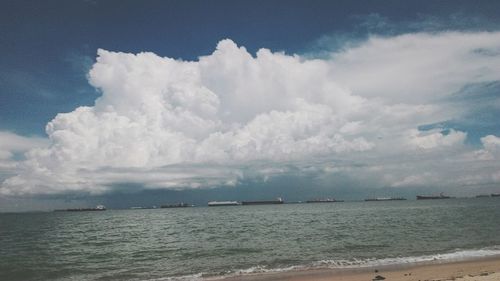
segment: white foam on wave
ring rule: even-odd
[[[374,258],[357,260],[359,259],[347,260],[323,260],[312,263],[312,267],[325,268],[351,268],[368,267],[381,266],[398,265],[413,264],[433,262],[444,262],[463,261],[495,256],[500,256],[500,246],[495,246],[486,248],[471,250],[461,250],[457,249],[456,251],[448,253],[428,255],[418,256],[402,257],[386,258],[378,259]]]
[[[244,269],[233,271],[223,275],[217,276],[211,276],[209,280],[222,279],[235,276],[265,273],[274,273],[294,271],[309,269],[339,269],[362,268],[367,268],[381,266],[392,266],[418,264],[436,262],[448,262],[472,260],[487,257],[500,256],[500,246],[493,246],[493,247],[471,250],[464,250],[458,249],[454,252],[439,254],[404,257],[379,258],[357,259],[347,260],[337,259],[316,261],[305,265],[295,265],[278,268],[270,268],[266,266],[256,266]],[[206,275],[200,273],[196,274],[176,277],[170,277],[148,280],[149,281],[191,281],[206,280]]]
[[[186,275],[182,276],[166,277],[152,279],[144,280],[145,281],[196,281],[203,280],[203,275],[202,273],[198,273],[196,274]]]
[[[236,271],[231,275],[238,275],[253,274],[257,273],[278,272],[285,272],[290,271],[299,270],[307,268],[307,266],[301,265],[294,265],[292,266],[285,267],[279,268],[268,268],[265,266],[257,266],[246,269]]]
[[[309,269],[320,269],[324,268],[339,269],[345,269],[365,267],[370,268],[368,267],[415,264],[434,262],[448,262],[472,260],[487,257],[500,256],[500,246],[493,246],[493,247],[471,250],[462,250],[458,249],[454,252],[439,254],[403,257],[385,258],[352,259],[350,260],[322,260],[314,262],[308,265],[297,265],[280,268],[268,268],[264,266],[257,266],[235,272],[232,275],[263,273],[282,272]]]

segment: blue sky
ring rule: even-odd
[[[362,38],[372,31],[379,33],[415,31],[418,22],[427,29],[466,29],[495,30],[499,24],[498,13],[500,4],[496,1],[381,1],[196,1],[2,1],[0,50],[4,55],[0,63],[1,102],[0,128],[26,135],[43,135],[45,124],[60,112],[68,112],[78,106],[91,104],[99,94],[87,84],[86,75],[95,58],[97,48],[133,53],[150,51],[162,56],[192,60],[201,55],[209,54],[220,39],[229,38],[244,46],[252,53],[262,47],[289,53],[299,53],[322,52],[350,40]],[[324,37],[340,34],[340,43]],[[387,28],[386,20],[392,27]]]
[[[319,194],[361,194],[369,181],[381,188],[408,187],[398,193],[407,194],[438,185],[440,189],[465,194],[483,191],[494,191],[500,180],[495,137],[500,136],[499,107],[500,84],[494,73],[500,47],[496,42],[500,25],[498,1],[75,1],[3,1],[0,5],[0,52],[0,138],[0,181],[20,176],[4,185],[7,194],[66,194],[74,191],[83,196],[127,190],[123,185],[136,185],[135,190],[177,190],[221,187],[242,188],[250,183],[270,191],[281,190],[276,181],[286,180],[291,173],[313,183]],[[67,133],[98,128],[84,120],[89,114],[74,111],[81,106],[89,106],[93,112],[108,105],[118,108],[121,103],[115,92],[126,91],[117,86],[125,81],[105,81],[104,67],[116,67],[129,58],[111,52],[126,54],[150,52],[159,57],[141,57],[130,64],[148,65],[147,71],[160,70],[160,58],[171,58],[181,61],[196,61],[203,55],[214,72],[223,67],[216,60],[244,60],[247,53],[258,62],[258,57],[284,59],[276,69],[261,65],[271,73],[289,63],[295,74],[301,72],[306,65],[291,61],[294,55],[312,63],[300,77],[314,84],[316,75],[325,75],[324,87],[338,87],[339,92],[318,102],[314,96],[301,96],[288,99],[265,95],[274,88],[292,93],[303,84],[283,88],[289,81],[288,74],[276,74],[277,84],[262,88],[258,97],[231,82],[242,78],[223,73],[193,82],[194,87],[200,83],[218,97],[206,106],[216,106],[216,117],[195,108],[200,100],[183,106],[221,125],[206,135],[198,129],[180,132],[199,144],[203,153],[187,157],[181,149],[156,155],[147,148],[130,147],[151,156],[146,160],[115,158],[116,162],[104,162],[91,167],[74,160],[53,163],[41,156],[26,156],[33,148],[53,146],[46,151],[54,160],[63,151],[74,149],[79,142],[87,143],[92,139],[67,139]],[[228,135],[252,135],[253,127],[265,130],[264,122],[280,124],[293,117],[297,122],[340,122],[338,126],[310,123],[300,134],[318,130],[307,138],[294,131],[289,134],[294,143],[289,153],[302,156],[290,157],[283,151],[260,150],[241,156],[241,151],[232,152],[220,159],[211,148],[219,144],[214,139],[218,132],[238,147],[243,137],[233,140]],[[58,167],[74,167],[76,171],[111,170],[113,175],[120,169],[139,174],[127,182],[110,180],[108,175],[91,190],[79,187],[53,190],[37,182],[43,178],[54,187],[63,183],[52,183],[44,175],[37,179],[24,176],[34,172],[25,159],[35,161],[54,173],[62,173]],[[405,46],[414,44],[410,56],[432,55],[439,44],[450,44],[440,49],[446,56],[446,50],[472,40],[479,42],[465,50],[476,55],[470,57],[454,56],[432,77],[417,77],[420,73],[405,71],[419,63],[406,60]],[[438,184],[420,179],[430,176],[433,171],[426,169],[436,158],[447,158],[455,164],[440,163],[440,179],[463,173],[462,167],[470,164],[469,153],[489,160],[475,163],[470,176],[459,183]],[[376,65],[370,63],[373,51],[384,51],[389,44],[391,51],[402,55],[403,61]],[[407,121],[393,122],[382,114],[387,111],[420,112]],[[301,139],[332,145],[328,151],[293,150],[302,146]],[[427,152],[419,154],[398,142],[390,152],[391,141],[401,134],[407,134],[411,144]],[[170,181],[171,176],[152,183],[151,176],[169,174],[173,170],[191,175],[179,181]],[[407,166],[419,172],[414,174],[394,168],[396,162],[413,163],[416,156],[419,167]],[[325,115],[303,117],[311,108],[330,101],[330,108],[315,107],[314,112],[325,110]],[[371,117],[362,116],[360,112],[344,112],[344,107],[367,106],[363,111],[375,114]],[[123,98],[136,103],[134,95],[144,95],[146,85]],[[293,193],[295,197],[307,196],[312,192],[298,187]],[[230,161],[231,167],[208,170],[214,163],[223,166],[220,161]],[[391,70],[402,68],[402,76],[389,81]],[[182,145],[187,141],[165,137],[171,146]],[[224,96],[229,89],[242,95],[240,99]],[[101,135],[92,137],[111,144],[113,140]],[[173,85],[188,93],[195,88],[179,86],[176,81]],[[33,187],[20,193],[19,182]],[[87,162],[101,162],[89,156],[79,156]],[[110,121],[110,125],[119,134],[118,121]],[[274,142],[279,137],[272,135],[261,143]],[[374,159],[379,159],[388,166],[376,167]],[[484,171],[484,178],[473,178],[478,170]],[[452,190],[455,185],[478,188]],[[52,131],[46,132],[46,125],[53,120]],[[324,63],[328,69],[315,65],[314,60]],[[320,121],[330,114],[336,117],[329,121]],[[58,113],[70,113],[67,117],[55,118]],[[427,151],[442,145],[446,150]],[[428,55],[422,53],[420,48],[430,48]],[[108,122],[97,115],[97,123]],[[296,105],[297,100],[305,100],[307,104]],[[379,106],[387,106],[387,110],[376,111]],[[369,131],[378,126],[380,134]],[[174,72],[189,67],[179,65]],[[271,52],[256,54],[262,48]],[[246,71],[243,65],[234,72]],[[372,172],[376,169],[381,171],[379,177]],[[89,149],[89,155],[101,152]],[[126,107],[128,113],[138,108]],[[98,56],[104,61],[95,65]],[[329,190],[330,182],[338,182]],[[379,193],[380,189],[363,193]],[[117,109],[117,116],[126,116]],[[199,72],[206,71],[201,63]],[[114,143],[125,147],[132,144]],[[98,54],[98,49],[109,51]],[[154,151],[165,149],[155,146]],[[74,181],[87,181],[85,177]],[[222,54],[217,58],[216,49]],[[151,141],[147,138],[136,141]]]
[[[362,39],[372,32],[379,34],[402,33],[409,31],[459,29],[464,30],[496,30],[499,24],[498,13],[500,6],[497,1],[381,1],[214,1],[2,1],[0,50],[4,55],[0,62],[1,96],[0,128],[26,135],[44,135],[46,123],[60,112],[68,112],[80,105],[91,105],[99,94],[87,82],[86,75],[95,59],[97,49],[136,53],[143,51],[150,51],[162,56],[192,60],[199,56],[209,54],[220,39],[229,38],[244,46],[252,53],[263,47],[276,51],[316,55],[349,42]]]

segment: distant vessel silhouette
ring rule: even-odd
[[[344,200],[338,200],[330,198],[327,198],[323,199],[319,199],[307,200],[306,203],[329,203],[340,202],[344,202]]]
[[[240,205],[242,204],[236,201],[211,201],[207,203],[209,207],[226,206],[235,206]]]
[[[194,206],[186,203],[177,203],[177,204],[161,205],[161,208],[178,208],[190,207]]]
[[[98,205],[94,208],[70,208],[68,209],[54,210],[59,212],[61,211],[74,212],[91,211],[105,211],[106,209],[107,208],[103,205]]]
[[[272,200],[256,201],[242,201],[241,204],[244,205],[259,205],[276,204],[282,204],[285,202],[281,199],[283,198],[277,198],[276,200]]]
[[[446,196],[442,193],[438,196],[429,196],[417,195],[416,198],[417,200],[421,200],[436,199],[448,199],[452,198],[450,196]]]
[[[377,198],[370,198],[364,200],[366,201],[396,201],[407,200],[406,198],[400,197],[381,197]]]

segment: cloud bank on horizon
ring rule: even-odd
[[[219,42],[214,52],[195,61],[183,61],[148,53],[132,54],[99,50],[97,60],[88,74],[89,83],[102,93],[93,106],[76,108],[73,112],[59,114],[45,126],[49,141],[46,146],[37,142],[27,150],[5,145],[0,134],[0,161],[9,167],[9,176],[0,186],[0,193],[6,195],[55,194],[70,192],[97,194],[112,190],[122,183],[137,184],[138,188],[163,188],[180,189],[235,185],[248,178],[265,178],[294,171],[312,175],[340,174],[366,181],[366,186],[437,186],[444,187],[493,185],[500,183],[500,138],[495,131],[482,136],[480,147],[465,144],[468,131],[436,126],[425,130],[421,126],[462,119],[475,110],[459,93],[469,85],[483,85],[500,81],[500,32],[441,32],[437,33],[416,33],[387,37],[373,36],[360,44],[337,51],[325,59],[314,59],[261,49],[254,55],[227,38]],[[22,161],[14,159],[12,151],[27,151]],[[497,94],[492,106],[500,110],[500,99]]]

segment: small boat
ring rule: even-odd
[[[207,203],[209,207],[226,206],[236,206],[241,205],[241,203],[237,201],[211,201]]]
[[[363,200],[366,201],[396,201],[407,200],[406,198],[400,197],[381,197],[377,198],[370,198]]]
[[[453,197],[443,195],[443,193],[442,193],[438,196],[429,196],[417,195],[416,198],[417,200],[421,200],[436,199],[449,199]]]
[[[256,201],[242,201],[241,205],[259,205],[276,204],[282,204],[285,202],[281,199],[283,198],[277,198],[276,200],[272,200]]]

